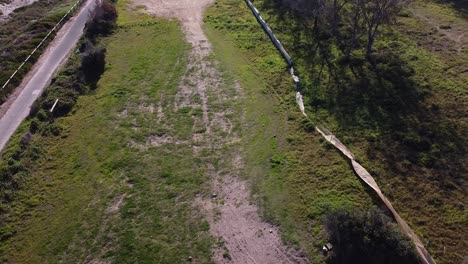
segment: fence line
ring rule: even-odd
[[[73,10],[84,0],[77,0],[75,3],[61,19],[56,24],[41,41],[27,57],[19,66],[4,84],[1,89],[7,88],[6,87],[16,75],[19,71],[30,59],[44,43],[50,36],[58,27]]]
[[[436,263],[425,248],[421,241],[404,220],[400,216],[394,208],[389,200],[382,192],[372,176],[363,166],[356,161],[353,154],[338,138],[325,128],[321,126],[316,126],[315,128],[327,141],[333,145],[350,160],[351,163],[355,172],[368,186],[372,188],[381,199],[386,206],[392,213],[394,217],[401,229],[414,243],[419,257],[424,264],[434,264]],[[244,0],[249,7],[259,23],[270,38],[272,42],[286,61],[290,70],[291,77],[292,77],[295,84],[296,96],[296,100],[300,109],[304,116],[308,117],[305,110],[299,86],[299,77],[294,74],[293,64],[293,60],[286,51],[280,41],[276,37],[265,21],[260,15],[259,11],[253,5],[250,0]]]

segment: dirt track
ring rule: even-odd
[[[133,5],[138,6],[145,5],[147,12],[162,17],[179,20],[183,27],[187,41],[192,45],[186,73],[180,85],[174,104],[175,110],[188,106],[201,108],[203,114],[194,121],[193,138],[193,155],[201,157],[201,150],[209,150],[214,154],[206,159],[206,166],[212,181],[211,185],[214,198],[208,195],[198,198],[194,206],[204,210],[209,220],[212,235],[217,238],[222,246],[214,249],[213,259],[214,263],[308,263],[307,259],[299,252],[282,244],[277,228],[263,221],[259,216],[257,207],[251,203],[248,184],[239,177],[242,172],[243,163],[239,144],[241,136],[232,128],[242,121],[243,113],[238,113],[232,105],[238,100],[242,100],[242,91],[239,85],[233,85],[227,90],[223,90],[222,78],[216,67],[216,62],[211,61],[208,56],[211,52],[211,46],[202,29],[204,9],[211,4],[213,0],[134,0]],[[202,131],[194,126],[205,127]],[[210,105],[224,106],[214,108]],[[200,100],[193,100],[196,96]]]

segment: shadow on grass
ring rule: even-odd
[[[299,18],[281,10],[277,15],[273,12],[268,13],[269,19],[274,21],[276,33],[288,40],[287,46],[296,63],[297,71],[301,77],[303,94],[307,97],[309,107],[315,110],[326,109],[336,122],[338,130],[365,139],[369,144],[368,149],[369,157],[379,158],[397,174],[406,173],[410,166],[434,169],[446,176],[444,180],[453,180],[461,184],[460,175],[464,175],[463,160],[465,145],[460,127],[447,117],[437,104],[428,102],[432,91],[429,86],[421,86],[414,78],[417,74],[407,61],[400,56],[401,50],[405,48],[405,44],[398,42],[388,42],[384,39],[380,40],[381,44],[376,47],[373,55],[374,67],[359,53],[363,43],[356,43],[357,50],[349,56],[345,56],[343,51],[332,37],[314,30],[312,21]],[[295,23],[286,23],[294,19]]]
[[[328,213],[325,223],[333,249],[331,256],[325,262],[331,264],[358,263],[406,263],[411,264],[419,262],[415,253],[414,246],[409,239],[403,235],[395,224],[379,210],[362,211],[358,210],[349,211],[343,210],[339,210]]]
[[[468,0],[439,0],[438,2],[446,4],[449,4],[453,6],[464,18],[468,18]]]
[[[414,70],[395,53],[391,52],[376,55],[377,71],[373,70],[360,60],[351,60],[338,66],[334,72],[334,80],[335,86],[326,86],[327,91],[321,92],[328,96],[328,101],[324,101],[324,105],[335,118],[341,131],[347,131],[365,138],[370,143],[368,151],[376,150],[380,152],[387,164],[398,172],[404,172],[400,166],[394,166],[398,163],[409,163],[420,167],[433,168],[440,170],[451,179],[457,179],[463,170],[462,160],[465,142],[455,123],[444,115],[437,104],[429,104],[425,98],[430,97],[431,91],[422,87],[413,80]]]

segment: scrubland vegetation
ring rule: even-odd
[[[110,261],[114,263],[184,263],[189,256],[198,263],[210,263],[212,240],[208,231],[208,224],[199,212],[195,212],[192,203],[196,196],[206,188],[206,174],[202,161],[192,157],[192,146],[188,144],[169,144],[163,147],[156,147],[147,142],[148,137],[171,135],[185,142],[190,138],[193,125],[191,117],[197,111],[188,107],[175,111],[172,104],[185,68],[189,48],[178,23],[154,18],[129,9],[125,0],[117,4],[119,18],[115,26],[115,11],[106,1],[93,18],[79,47],[79,53],[73,54],[65,68],[58,75],[35,105],[29,119],[24,122],[3,152],[0,163],[2,179],[1,228],[0,251],[1,261],[15,263],[100,262]],[[165,129],[157,125],[158,119],[149,107],[162,97],[167,101],[163,106]],[[100,62],[96,65],[97,71],[87,71],[86,66],[91,61]],[[55,98],[61,98],[53,113],[48,112]],[[100,75],[103,64],[105,60],[104,74]],[[162,35],[165,41],[159,41]]]
[[[466,183],[466,116],[466,52],[452,37],[452,30],[466,26],[465,7],[457,3],[417,2],[404,6],[392,1],[387,14],[376,24],[364,23],[371,18],[372,8],[363,1],[325,1],[314,7],[315,1],[256,1],[255,4],[295,60],[311,122],[302,116],[295,105],[294,88],[284,62],[242,1],[219,0],[206,12],[206,32],[213,44],[214,56],[226,82],[239,81],[245,95],[243,102],[242,150],[246,165],[244,176],[252,183],[252,199],[260,205],[264,218],[279,226],[285,243],[304,249],[312,263],[346,263],[354,259],[362,263],[417,263],[412,243],[401,234],[378,197],[354,175],[348,162],[314,131],[314,125],[323,124],[340,138],[374,176],[397,210],[419,236],[438,263],[460,263],[466,254],[466,195],[463,190]],[[172,102],[185,67],[188,48],[178,24],[136,13],[123,0],[118,3],[119,19],[112,3],[105,1],[93,16],[78,50],[32,108],[30,117],[23,123],[2,154],[0,162],[0,262],[88,262],[106,260],[121,263],[140,261],[144,263],[183,263],[189,256],[198,263],[210,263],[214,239],[210,236],[208,223],[192,206],[196,196],[209,190],[206,168],[202,159],[192,157],[192,146],[182,142],[190,138],[193,126],[191,116],[200,114],[200,109],[184,108],[175,111],[172,104],[162,104],[166,127],[160,126],[156,115],[149,110],[157,100]],[[146,138],[169,136],[180,138],[182,143],[158,147],[149,146]],[[334,244],[334,251],[325,258],[320,249],[328,242]],[[21,56],[13,54],[10,46],[7,66]],[[52,114],[48,111],[57,97],[61,100]],[[19,16],[12,19],[22,25]]]
[[[56,24],[66,13],[75,2],[72,0],[51,0],[49,1],[38,1],[30,5],[18,9],[13,12],[8,20],[0,23],[0,81],[2,87],[11,75]],[[14,88],[19,85],[22,79],[39,57],[42,51],[46,48],[48,43],[52,40],[54,35],[52,35],[30,59],[6,88],[0,91],[0,103],[3,103]]]

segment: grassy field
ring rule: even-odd
[[[11,263],[68,263],[110,260],[116,263],[175,263],[182,263],[190,256],[198,263],[208,263],[211,255],[211,239],[208,232],[208,224],[194,208],[192,202],[196,194],[204,191],[205,174],[199,160],[192,158],[192,147],[188,143],[167,144],[160,148],[153,147],[148,138],[169,135],[181,142],[191,136],[192,122],[190,109],[183,109],[174,112],[171,103],[186,65],[188,47],[176,22],[162,21],[128,11],[125,2],[121,1],[119,26],[114,34],[99,41],[107,50],[107,68],[94,92],[80,97],[71,114],[55,121],[62,131],[57,137],[34,135],[30,146],[39,149],[39,158],[31,164],[31,174],[22,185],[17,199],[12,202],[8,225],[13,235],[1,243],[2,260]],[[164,126],[158,124],[157,115],[151,106],[164,97],[163,109],[165,114]],[[27,127],[27,121],[10,143],[8,150],[15,147]],[[9,150],[3,155],[2,163],[7,162]]]
[[[313,264],[323,261],[320,251],[326,237],[322,225],[324,215],[332,209],[353,208],[365,209],[381,205],[372,201],[375,197],[369,196],[369,192],[351,171],[349,165],[339,154],[323,141],[318,134],[310,133],[314,127],[304,119],[296,108],[292,83],[282,60],[243,2],[235,1],[218,1],[206,13],[206,31],[214,47],[216,57],[221,63],[241,84],[248,98],[244,103],[246,114],[246,121],[244,129],[244,150],[247,162],[246,175],[252,183],[253,197],[261,206],[263,216],[271,222],[279,225],[285,242],[305,249]]]
[[[343,141],[374,176],[384,192],[392,201],[395,207],[425,243],[430,243],[429,250],[439,263],[459,263],[466,254],[466,227],[467,211],[463,204],[466,197],[464,193],[466,156],[463,151],[466,143],[462,136],[467,129],[462,109],[466,109],[466,78],[463,68],[466,51],[459,52],[448,49],[427,49],[427,44],[417,47],[415,37],[428,36],[415,22],[427,29],[427,23],[412,15],[402,14],[396,30],[387,30],[377,45],[378,49],[389,49],[414,71],[412,91],[399,91],[388,98],[358,90],[339,94],[333,82],[318,83],[313,76],[319,72],[326,77],[326,73],[310,59],[307,47],[310,41],[291,17],[277,15],[278,11],[266,9],[256,2],[263,15],[295,60],[304,83],[306,107],[313,120],[326,125]],[[332,209],[381,207],[379,200],[357,180],[348,163],[313,131],[313,127],[299,115],[295,103],[292,83],[281,58],[242,1],[221,0],[208,10],[206,20],[209,34],[221,60],[236,72],[246,89],[262,90],[263,96],[251,91],[256,108],[249,111],[252,123],[262,124],[262,129],[251,125],[247,149],[251,170],[256,172],[254,189],[258,194],[266,218],[281,225],[284,239],[305,248],[314,263],[321,260],[318,251],[326,236],[322,227],[323,216]],[[449,6],[428,2],[425,7],[427,14],[450,17],[461,29],[466,22]],[[434,34],[434,40],[441,42],[444,35]],[[378,105],[367,105],[373,97]],[[270,97],[277,103],[270,109],[271,101]],[[368,111],[376,106],[379,112]],[[275,115],[277,122],[270,119]],[[445,10],[439,13],[433,10]]]
[[[210,196],[206,163],[225,167],[235,151],[241,150],[247,165],[242,175],[252,183],[253,200],[259,204],[264,218],[279,225],[285,242],[304,249],[313,264],[323,262],[321,248],[327,237],[324,228],[324,215],[335,209],[364,210],[383,207],[378,198],[353,173],[350,163],[314,131],[314,125],[302,117],[295,103],[293,85],[284,63],[243,2],[235,0],[218,0],[206,13],[206,32],[212,44],[223,81],[223,96],[233,97],[230,90],[238,80],[243,90],[243,100],[226,100],[220,103],[208,88],[209,115],[228,109],[235,132],[242,136],[242,144],[204,150],[200,156],[193,156],[192,135],[198,129],[193,117],[201,114],[201,109],[193,107],[174,108],[175,96],[186,67],[189,48],[177,23],[160,20],[128,10],[127,1],[118,2],[119,12],[118,28],[114,34],[98,42],[107,49],[106,70],[94,91],[80,97],[71,113],[51,124],[58,133],[34,134],[24,157],[13,156],[30,126],[30,120],[24,122],[1,156],[0,167],[28,168],[26,175],[22,174],[9,203],[1,204],[0,212],[3,223],[0,229],[0,261],[12,263],[63,263],[111,261],[117,263],[184,263],[190,255],[195,263],[210,263],[214,240],[209,234],[209,225],[192,202],[198,197]],[[337,133],[376,178],[384,192],[394,203],[395,207],[425,243],[432,241],[429,250],[440,263],[459,263],[465,254],[466,218],[464,183],[463,157],[455,143],[466,144],[460,136],[464,130],[462,112],[466,87],[462,66],[465,54],[443,49],[435,50],[424,36],[410,33],[433,29],[413,15],[401,16],[397,31],[387,32],[387,39],[379,43],[380,47],[393,47],[415,71],[414,79],[425,96],[418,104],[418,111],[409,115],[403,128],[410,135],[403,140],[417,146],[429,144],[430,148],[412,152],[400,147],[401,134],[387,133],[378,126],[381,119],[366,119],[366,114],[354,115],[359,109],[353,92],[346,97],[353,103],[341,108],[331,109],[319,103],[332,94],[323,89],[313,95],[313,78],[305,73],[314,70],[311,60],[297,59],[308,95],[306,108],[315,122],[320,122]],[[297,58],[305,53],[288,27],[295,21],[276,17],[274,10],[261,10],[288,50]],[[422,11],[449,17],[454,15],[448,6],[429,4]],[[224,142],[222,130],[212,142],[216,145]],[[343,122],[347,117],[358,123],[353,126]],[[440,157],[442,161],[436,166],[427,166]],[[159,116],[159,102],[165,118]],[[418,115],[431,108],[430,115]],[[420,48],[414,47],[417,41],[423,41]],[[458,16],[455,22],[464,23]],[[438,142],[443,136],[449,140]]]

